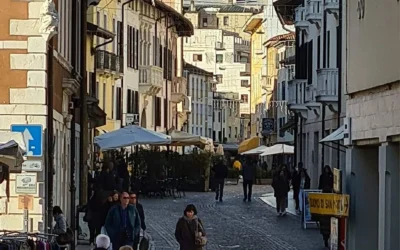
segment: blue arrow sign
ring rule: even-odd
[[[25,140],[26,152],[26,156],[42,157],[43,153],[43,129],[42,125],[21,124],[19,125],[13,124],[15,125],[11,125],[11,131],[14,132],[19,132],[23,134],[24,142]]]

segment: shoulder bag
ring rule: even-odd
[[[196,218],[195,240],[195,245],[198,246],[202,246],[200,247],[207,245],[207,237],[204,235],[203,234],[204,230],[200,222]],[[199,227],[201,227],[201,232],[199,232]]]
[[[74,242],[74,233],[70,227],[69,228],[68,223],[66,223],[67,225],[66,233],[59,234],[56,238],[56,243],[57,241],[58,245],[66,245],[70,244]]]

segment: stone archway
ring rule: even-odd
[[[141,116],[141,121],[140,126],[144,128],[148,128],[146,127],[147,125],[147,123],[146,110],[147,109],[143,108]]]

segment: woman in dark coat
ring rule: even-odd
[[[287,176],[284,170],[281,170],[278,175],[275,175],[273,181],[272,186],[274,189],[274,195],[276,198],[277,210],[278,216],[282,216],[286,215],[286,201],[290,187],[289,189],[289,180],[288,182]]]
[[[204,236],[206,235],[204,229],[203,224],[197,216],[197,210],[195,206],[191,204],[192,205],[188,205],[184,211],[184,216],[180,218],[176,226],[175,237],[178,242],[180,246],[180,250],[201,250],[205,249],[201,246],[196,246],[195,241],[195,235],[196,231],[200,233]]]
[[[319,189],[321,189],[323,193],[332,193],[333,189],[333,174],[331,170],[330,166],[326,165],[324,168],[324,173],[321,174],[319,181]],[[322,234],[325,247],[329,247],[328,242],[328,241],[330,237],[330,216],[320,216],[319,220],[320,228],[320,233]]]

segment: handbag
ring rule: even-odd
[[[68,226],[68,222],[67,224],[67,228],[66,233],[59,234],[56,238],[56,243],[57,241],[58,245],[66,245],[70,244],[74,242],[74,233],[70,227]]]
[[[197,246],[201,246],[201,247],[206,245],[207,243],[207,237],[204,235],[203,234],[204,230],[202,226],[196,218],[196,222],[195,237],[195,245]],[[202,228],[201,232],[199,232],[199,227],[201,227]]]
[[[145,232],[144,233],[143,238],[141,240],[139,246],[139,250],[149,250],[150,248],[150,242],[149,238]]]

